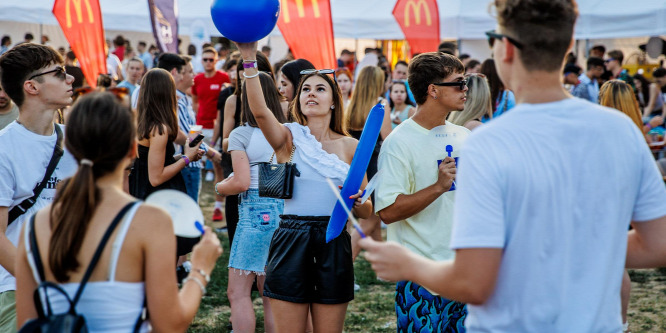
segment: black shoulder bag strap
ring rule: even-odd
[[[8,225],[15,221],[20,216],[33,206],[42,191],[45,187],[54,171],[60,159],[63,155],[62,140],[62,131],[56,123],[55,128],[57,138],[51,159],[48,165],[43,179],[33,190],[33,196],[24,200],[19,204],[11,209],[8,214]]]
[[[97,263],[101,256],[106,244],[117,226],[120,222],[126,213],[136,202],[131,202],[122,208],[111,223],[102,238],[84,275],[80,283],[74,298],[70,304],[69,313],[75,313],[75,307]],[[44,280],[44,271],[41,258],[37,244],[34,222],[34,214],[31,220],[30,240],[34,262],[42,283],[49,282]],[[43,314],[43,308],[35,302],[39,314]],[[34,298],[38,300],[38,294],[36,291]]]

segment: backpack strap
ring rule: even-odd
[[[73,310],[81,296],[86,285],[96,265],[100,258],[105,246],[116,227],[122,219],[126,212],[133,206],[135,202],[130,202],[125,206],[121,209],[109,226],[106,231],[96,250],[90,263],[79,285],[78,289],[74,298],[71,304],[71,310]]]
[[[8,214],[8,225],[15,221],[19,217],[22,215],[35,204],[42,191],[45,187],[59,162],[60,159],[63,155],[64,151],[62,147],[62,131],[58,125],[54,125],[57,138],[56,141],[51,159],[48,165],[43,179],[33,190],[33,196],[24,200],[16,206],[11,209]]]

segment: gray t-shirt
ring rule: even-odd
[[[17,105],[12,102],[10,102],[12,106],[12,107],[8,113],[4,114],[0,114],[0,130],[4,128],[10,123],[14,121],[18,118],[19,113],[19,109]]]
[[[244,125],[236,128],[230,133],[229,140],[228,151],[244,151],[247,155],[250,165],[250,188],[254,189],[258,189],[258,166],[251,163],[260,162],[268,162],[273,152],[273,149],[268,142],[259,128]]]

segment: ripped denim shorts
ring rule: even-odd
[[[254,273],[258,275],[264,275],[267,262],[270,243],[274,232],[278,227],[284,204],[284,200],[265,197],[260,197],[257,189],[250,189],[239,195],[239,219],[233,242],[231,248],[228,267],[245,274]]]

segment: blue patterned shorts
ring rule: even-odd
[[[397,317],[397,333],[430,333],[434,332],[443,333],[465,333],[464,321],[467,314],[466,304],[461,303],[433,295],[427,290],[419,285],[410,281],[399,281],[396,286],[396,301],[395,306]]]
[[[255,273],[263,276],[268,257],[269,247],[274,231],[277,229],[283,209],[284,200],[264,197],[260,197],[257,189],[250,189],[239,195],[239,219],[230,253],[229,262],[229,268],[234,268],[246,274]]]

